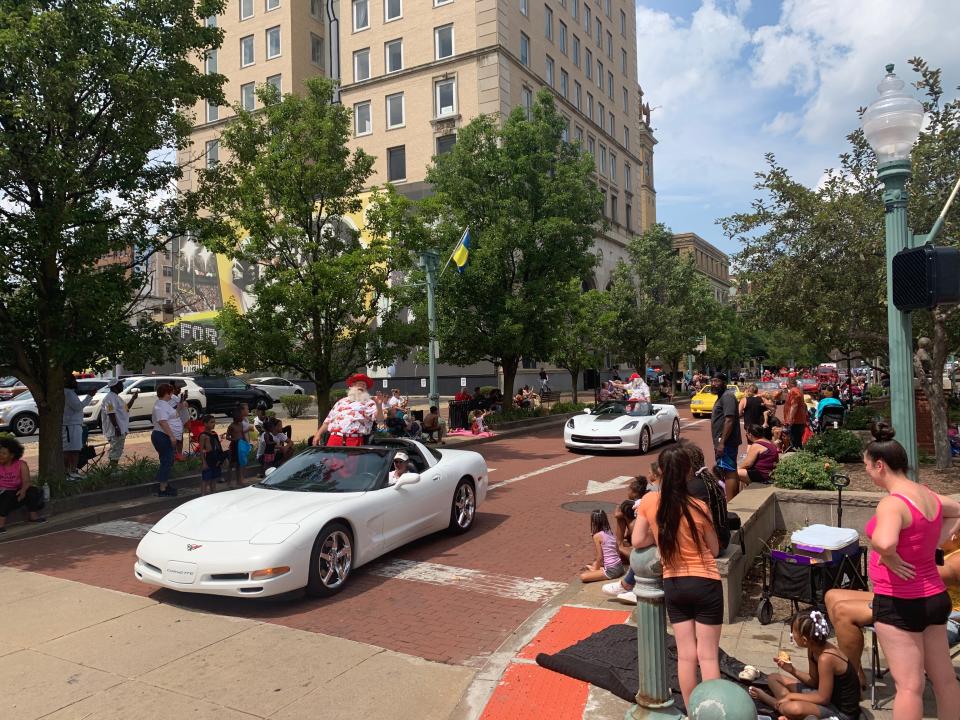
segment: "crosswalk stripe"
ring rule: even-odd
[[[138,540],[144,537],[149,531],[153,524],[150,524],[127,520],[116,520],[78,528],[80,531],[95,534]]]

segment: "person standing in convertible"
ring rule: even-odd
[[[326,419],[314,436],[313,445],[321,445],[323,434],[329,432],[327,446],[359,446],[365,443],[374,430],[377,422],[383,421],[383,397],[379,392],[371,399],[370,392],[373,386],[373,380],[364,374],[357,373],[347,379],[347,396],[338,401],[330,411]]]

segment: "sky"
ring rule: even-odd
[[[693,231],[731,255],[739,249],[736,243],[726,238],[716,219],[747,210],[756,196],[754,174],[765,167],[764,154],[770,152],[801,182],[814,187],[827,170],[838,165],[837,156],[847,148],[846,135],[858,126],[857,108],[872,103],[886,63],[895,63],[898,76],[911,83],[916,77],[906,60],[919,55],[933,67],[941,67],[948,97],[955,96],[960,80],[960,44],[955,33],[960,24],[960,0],[637,0],[638,79],[653,110],[651,121],[656,139],[654,167],[658,219],[676,232]]]

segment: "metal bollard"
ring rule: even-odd
[[[627,712],[624,720],[672,720],[683,716],[675,706],[666,674],[666,616],[662,583],[662,566],[655,546],[631,551],[630,565],[636,577],[634,592],[637,598],[635,620],[637,625],[639,686],[635,704]]]

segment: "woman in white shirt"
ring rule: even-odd
[[[171,423],[175,423],[178,419],[177,412],[169,403],[174,387],[167,383],[161,383],[157,388],[157,399],[152,412],[153,430],[151,436],[151,441],[158,454],[160,465],[155,479],[159,484],[158,496],[172,497],[177,495],[176,489],[169,484],[169,476],[174,460],[174,447],[177,439]]]

